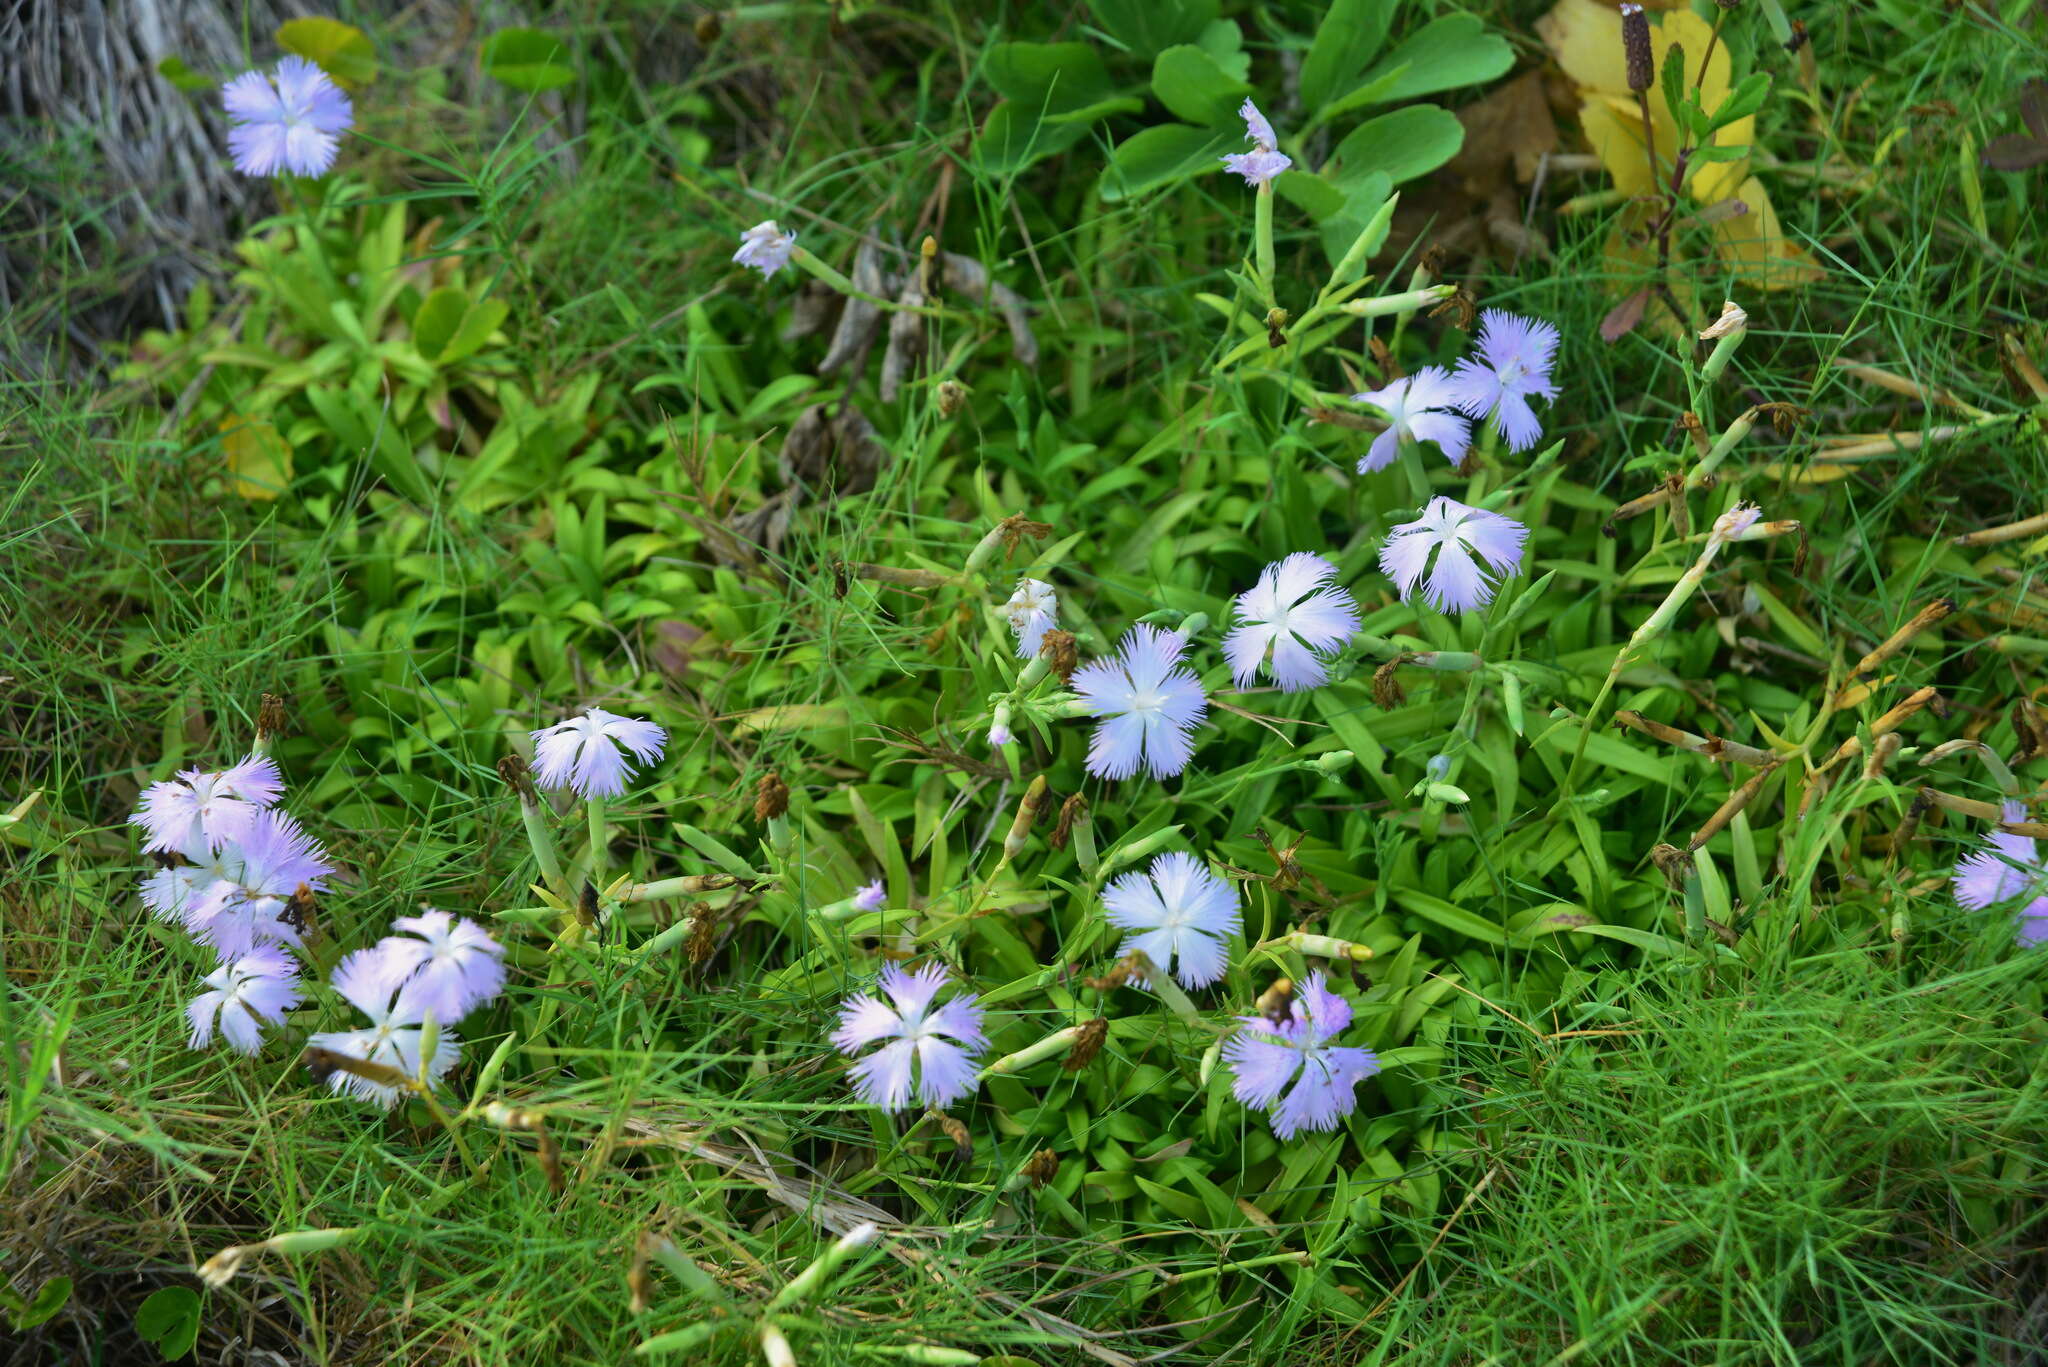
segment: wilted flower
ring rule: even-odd
[[[853,904],[856,909],[865,912],[881,909],[886,903],[887,897],[884,881],[877,879],[857,890],[853,898]]]
[[[190,1048],[203,1048],[211,1041],[216,1028],[232,1050],[254,1056],[260,1045],[263,1026],[281,1024],[287,1011],[300,1002],[297,964],[280,949],[265,946],[219,966],[203,980],[209,989],[191,1001],[186,1008]]]
[[[449,1025],[499,994],[506,980],[502,946],[475,921],[428,907],[418,916],[395,918],[393,926],[407,935],[384,937],[377,946],[390,970],[413,993],[422,1009],[432,1011],[438,1021]]]
[[[424,1042],[422,1027],[428,1008],[412,984],[399,985],[407,969],[393,961],[380,947],[354,951],[338,964],[330,977],[331,986],[372,1021],[370,1028],[316,1033],[310,1037],[309,1044],[344,1056],[391,1067],[414,1079],[420,1075]],[[373,1081],[337,1068],[326,1078],[332,1091],[388,1108],[397,1104],[404,1094],[397,1086]],[[437,1080],[451,1070],[460,1057],[460,1044],[452,1030],[439,1025],[432,1057],[427,1062],[427,1080]]]
[[[1282,691],[1291,692],[1317,687],[1329,677],[1325,662],[1316,652],[1338,651],[1360,626],[1359,614],[1350,592],[1330,584],[1338,571],[1330,561],[1311,552],[1297,552],[1267,566],[1254,586],[1235,599],[1239,623],[1224,640],[1223,649],[1239,688],[1249,685],[1263,662]]]
[[[1269,1116],[1274,1133],[1284,1141],[1304,1129],[1330,1131],[1356,1107],[1355,1085],[1379,1071],[1379,1060],[1369,1048],[1336,1046],[1330,1043],[1350,1025],[1353,1013],[1348,1001],[1328,990],[1322,972],[1315,972],[1301,985],[1288,1007],[1288,1016],[1277,1021],[1262,1015],[1240,1017],[1240,1026],[1223,1048],[1223,1057],[1233,1070],[1233,1095],[1247,1106],[1263,1110],[1279,1105]]]
[[[1032,660],[1039,652],[1046,632],[1056,626],[1058,606],[1056,589],[1048,583],[1027,577],[1020,580],[1012,596],[1003,607],[1016,638],[1016,652],[1019,659]]]
[[[1393,527],[1380,552],[1381,571],[1398,584],[1403,601],[1411,600],[1418,582],[1429,572],[1423,596],[1438,611],[1468,611],[1490,602],[1497,587],[1474,560],[1473,550],[1502,578],[1519,570],[1528,529],[1513,519],[1440,496],[1433,498],[1418,520]]]
[[[631,768],[620,747],[644,764],[658,761],[666,741],[664,729],[646,720],[626,717],[593,706],[586,714],[530,733],[535,746],[534,778],[544,788],[570,787],[581,797],[611,797],[621,795]]]
[[[2048,943],[2048,867],[2044,867],[2033,839],[1996,830],[1986,836],[1986,848],[1965,856],[1955,867],[1953,877],[1954,896],[1959,905],[1973,911],[2027,897],[2018,914],[2017,941],[2022,947]],[[2003,806],[2003,817],[2008,823],[2026,820],[2025,805],[2010,801]]]
[[[321,846],[280,809],[258,810],[240,839],[220,850],[219,875],[203,888],[193,891],[184,907],[183,921],[194,937],[214,948],[224,960],[239,958],[262,944],[300,942],[299,930],[280,917],[287,904],[301,886],[319,893],[334,869]]]
[[[893,963],[880,970],[878,984],[889,1000],[885,1002],[866,992],[853,994],[843,1003],[839,1027],[830,1038],[834,1047],[851,1057],[867,1045],[886,1040],[892,1041],[856,1064],[852,1070],[856,1093],[864,1101],[894,1112],[909,1104],[913,1089],[922,1105],[944,1107],[971,1094],[976,1088],[974,1059],[986,1046],[981,1009],[974,994],[960,995],[934,1011],[932,1001],[950,980],[944,967],[935,963],[909,974]]]
[[[1460,464],[1470,444],[1469,422],[1455,412],[1461,392],[1449,372],[1432,364],[1379,390],[1355,394],[1354,401],[1381,409],[1389,419],[1389,428],[1377,435],[1357,465],[1358,474],[1369,473],[1388,467],[1397,457],[1401,439],[1435,442],[1452,465]]]
[[[1142,763],[1157,778],[1179,773],[1193,753],[1190,733],[1206,714],[1207,702],[1197,675],[1181,664],[1184,638],[1141,623],[1125,635],[1116,658],[1095,661],[1075,671],[1071,685],[1095,716],[1102,717],[1091,740],[1086,768],[1097,776],[1121,780],[1136,773]]]
[[[1740,502],[1716,519],[1710,531],[1710,539],[1717,542],[1726,542],[1739,539],[1761,519],[1761,510],[1757,504]]]
[[[1291,166],[1291,159],[1277,150],[1277,137],[1271,125],[1249,97],[1238,110],[1247,127],[1246,136],[1255,144],[1251,152],[1226,155],[1221,159],[1229,171],[1240,174],[1250,186],[1263,186]]]
[[[759,270],[768,279],[789,263],[795,249],[796,234],[784,232],[774,220],[766,220],[744,231],[740,247],[731,259],[742,266]]]
[[[1171,852],[1154,859],[1146,873],[1128,872],[1111,881],[1101,894],[1107,920],[1114,927],[1129,932],[1117,952],[1122,957],[1138,950],[1161,973],[1168,973],[1190,990],[1213,983],[1222,978],[1228,963],[1229,941],[1240,929],[1240,901],[1234,888],[1186,852]]]
[[[267,756],[254,755],[223,771],[182,770],[174,779],[151,784],[140,796],[139,807],[129,820],[147,832],[145,851],[215,849],[245,833],[256,811],[273,806],[281,791],[281,779],[275,762]]]
[[[1550,377],[1559,341],[1559,331],[1551,324],[1492,309],[1482,311],[1477,343],[1479,355],[1459,361],[1453,380],[1457,406],[1474,419],[1494,418],[1513,452],[1533,446],[1543,432],[1529,401],[1531,397],[1554,398],[1557,390]]]
[[[245,72],[222,86],[222,98],[231,122],[228,141],[235,169],[250,176],[276,176],[288,171],[303,176],[323,175],[332,165],[338,152],[338,135],[352,125],[351,99],[314,63],[296,55],[281,59],[273,76],[257,71]]]

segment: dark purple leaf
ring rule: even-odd
[[[2048,161],[2048,142],[2026,134],[2008,134],[1995,139],[1986,145],[1981,154],[1981,162],[1988,168],[2005,171],[2023,171]]]

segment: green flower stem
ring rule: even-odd
[[[907,305],[869,293],[857,287],[849,278],[799,245],[793,249],[790,260],[799,268],[847,297],[861,300],[885,311],[914,314],[919,316],[972,324],[971,318],[956,311],[938,307]]]
[[[1454,285],[1438,284],[1396,294],[1351,301],[1337,306],[1337,310],[1357,317],[1375,317],[1409,312],[1441,302],[1457,293]]]
[[[589,843],[587,877],[592,884],[601,886],[604,881],[607,842],[605,820],[605,804],[602,798],[591,797],[586,804]]]
[[[1086,1027],[1077,1025],[1067,1027],[1053,1033],[1020,1050],[998,1059],[981,1069],[978,1075],[980,1081],[1021,1071],[1039,1062],[1068,1053]]]
[[[570,886],[559,857],[553,837],[547,826],[542,808],[538,802],[528,802],[522,796],[519,800],[522,824],[543,881],[566,904],[573,901]]]
[[[858,1252],[876,1241],[880,1232],[875,1224],[865,1221],[843,1235],[777,1292],[765,1308],[765,1313],[771,1314],[801,1303],[823,1288],[836,1269]]]
[[[1177,1286],[1195,1280],[1261,1267],[1288,1264],[1306,1267],[1314,1265],[1311,1255],[1301,1250],[1264,1255],[1182,1273],[1171,1273],[1162,1278],[1161,1287]]]
[[[1275,288],[1276,254],[1274,241],[1273,210],[1274,193],[1268,181],[1258,187],[1255,197],[1254,252],[1255,267],[1268,309],[1278,307]]]

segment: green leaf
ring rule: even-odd
[[[1006,99],[1029,106],[1032,113],[1058,114],[1077,110],[1110,98],[1116,91],[1096,49],[1089,44],[1008,42],[991,47],[983,65],[983,74],[991,86]]]
[[[461,289],[443,287],[433,291],[420,305],[414,316],[412,327],[414,342],[423,357],[440,365],[450,365],[474,353],[487,343],[492,333],[503,323],[510,309],[503,301],[494,299],[471,301]]]
[[[1514,64],[1513,50],[1503,38],[1487,31],[1484,22],[1473,15],[1459,13],[1435,20],[1403,42],[1372,71],[1371,78],[1376,78],[1383,72],[1403,67],[1407,70],[1376,99],[1388,102],[1489,81],[1505,73]]]
[[[1309,121],[1308,127],[1313,128],[1355,108],[1385,102],[1391,92],[1407,78],[1408,67],[1404,64],[1378,72],[1368,80],[1356,85],[1315,112]]]
[[[482,46],[482,64],[487,74],[509,87],[532,92],[546,91],[572,84],[576,79],[567,48],[556,38],[537,29],[515,27],[500,30],[492,34]]]
[[[1436,169],[1454,157],[1462,144],[1464,129],[1454,114],[1432,105],[1417,105],[1399,109],[1366,121],[1342,139],[1324,173],[1332,182],[1347,189],[1362,184],[1372,173],[1383,173],[1391,183],[1398,184]]]
[[[1391,888],[1389,894],[1393,901],[1405,909],[1446,929],[1490,945],[1505,946],[1510,938],[1501,927],[1449,902],[1420,891],[1407,888]]]
[[[1675,124],[1682,125],[1686,123],[1684,86],[1686,61],[1683,46],[1675,41],[1667,48],[1660,75],[1663,98]]]
[[[1229,76],[1208,52],[1194,45],[1179,45],[1160,52],[1155,60],[1152,78],[1152,92],[1169,111],[1190,123],[1206,127],[1229,124],[1236,118],[1239,105],[1252,91],[1248,85]]]
[[[214,91],[220,83],[192,70],[182,58],[174,55],[165,57],[158,62],[156,70],[177,89],[190,93],[202,93]]]
[[[284,50],[312,61],[337,82],[348,89],[357,89],[372,82],[377,74],[375,44],[361,28],[329,18],[316,16],[291,20],[281,25],[276,34],[277,43]]]
[[[1301,68],[1300,87],[1302,102],[1312,114],[1346,91],[1383,47],[1395,7],[1394,0],[1333,0],[1316,32]]]
[[[69,1300],[73,1285],[71,1277],[58,1275],[42,1283],[32,1300],[12,1311],[10,1318],[15,1330],[24,1331],[45,1323],[56,1315]]]
[[[1091,0],[1090,7],[1106,36],[1140,59],[1149,59],[1166,48],[1179,44],[1196,42],[1219,17],[1220,0]]]
[[[1250,55],[1243,50],[1243,34],[1234,20],[1219,19],[1206,26],[1195,44],[1216,59],[1219,66],[1234,79],[1241,81],[1249,80]]]
[[[1735,87],[1713,113],[1710,124],[1711,130],[1716,130],[1757,112],[1768,95],[1772,80],[1768,73],[1754,72]]]
[[[1101,179],[1101,198],[1115,203],[1219,165],[1222,154],[1242,140],[1241,129],[1202,129],[1183,124],[1165,124],[1146,129],[1121,142],[1113,151]]]
[[[190,1353],[196,1342],[201,1324],[202,1299],[190,1287],[168,1286],[153,1293],[136,1309],[135,1328],[143,1339],[154,1343],[167,1360],[175,1361]]]

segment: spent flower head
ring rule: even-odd
[[[230,120],[229,145],[235,169],[246,175],[273,177],[288,172],[304,176],[321,176],[331,167],[337,154],[340,134],[352,125],[351,99],[314,63],[297,55],[281,59],[273,75],[251,70],[223,84],[222,99]]]
[[[1322,972],[1312,973],[1290,1002],[1286,1019],[1277,1021],[1261,1014],[1239,1018],[1239,1028],[1225,1044],[1222,1055],[1233,1071],[1232,1093],[1246,1106],[1269,1111],[1273,1133],[1285,1141],[1302,1130],[1332,1131],[1356,1106],[1355,1085],[1379,1071],[1379,1060],[1369,1048],[1337,1046],[1332,1042],[1352,1023],[1350,1003],[1328,989]]]
[[[626,717],[593,706],[586,714],[530,733],[535,747],[534,779],[542,788],[569,788],[584,798],[619,796],[633,768],[626,754],[645,764],[660,760],[667,736],[661,727],[646,720]]]
[[[1468,611],[1490,603],[1498,586],[1480,567],[1473,553],[1503,579],[1520,569],[1528,528],[1514,519],[1439,496],[1432,499],[1419,519],[1392,528],[1380,552],[1381,571],[1398,585],[1403,602],[1410,600],[1427,571],[1427,580],[1423,587],[1425,600],[1440,611]]]
[[[796,233],[783,231],[773,219],[762,222],[742,232],[740,246],[731,259],[735,262],[760,271],[764,278],[770,278],[790,262],[796,245]]]
[[[378,945],[386,964],[406,987],[412,988],[422,1009],[432,1011],[439,1022],[450,1025],[498,995],[505,984],[504,948],[475,921],[429,907],[416,916],[395,918],[392,927],[407,934],[385,937]]]
[[[2048,873],[2033,839],[1996,830],[1987,835],[1984,848],[1963,857],[1954,868],[1953,887],[1956,902],[1964,908],[1978,910],[2003,903],[2019,902],[2016,941],[2024,947],[2048,943]],[[2024,805],[2008,801],[2001,812],[2008,823],[2027,819]]]
[[[287,1011],[300,1002],[297,964],[279,948],[264,946],[220,965],[203,980],[208,989],[188,1003],[189,1047],[199,1049],[210,1043],[216,1031],[237,1052],[252,1056],[258,1051],[264,1026],[281,1024]]]
[[[1501,310],[1483,309],[1476,343],[1478,355],[1460,360],[1453,378],[1457,406],[1474,419],[1494,419],[1513,452],[1531,448],[1543,433],[1529,399],[1553,399],[1558,391],[1550,376],[1560,338],[1556,327],[1544,321],[1525,318]]]
[[[283,785],[275,762],[266,755],[253,755],[222,771],[183,770],[173,779],[150,784],[140,796],[138,809],[129,819],[147,833],[144,850],[188,852],[195,849],[216,850],[246,832],[256,812],[275,805]]]
[[[1291,166],[1291,158],[1277,151],[1277,137],[1270,123],[1248,97],[1240,107],[1239,113],[1246,123],[1246,137],[1255,144],[1251,152],[1225,155],[1222,160],[1227,170],[1242,176],[1249,186],[1263,186]]]
[[[932,963],[913,973],[889,963],[880,970],[878,984],[887,1000],[864,992],[852,994],[842,1005],[839,1027],[830,1038],[834,1047],[851,1057],[870,1044],[889,1042],[855,1064],[852,1070],[855,1092],[863,1101],[893,1112],[907,1107],[914,1092],[921,1105],[944,1107],[971,1094],[976,1089],[975,1059],[987,1043],[982,1027],[983,1014],[974,994],[957,996],[934,1010],[933,1001],[950,980],[944,966]]]
[[[1227,968],[1231,938],[1240,931],[1240,902],[1234,887],[1188,853],[1173,851],[1155,858],[1146,872],[1128,872],[1112,880],[1102,892],[1106,920],[1114,927],[1129,932],[1116,953],[1121,957],[1139,951],[1159,972],[1169,973],[1186,988],[1199,988],[1220,980]]]
[[[1249,685],[1263,664],[1284,693],[1314,688],[1327,680],[1328,668],[1322,655],[1340,650],[1359,629],[1360,615],[1350,592],[1333,584],[1337,567],[1322,556],[1308,552],[1297,552],[1267,566],[1254,586],[1236,597],[1235,606],[1238,624],[1224,640],[1223,649],[1239,688]]]
[[[1186,639],[1147,624],[1138,624],[1123,638],[1118,655],[1077,668],[1070,684],[1092,714],[1101,718],[1092,737],[1086,767],[1097,776],[1122,780],[1146,766],[1155,778],[1180,773],[1192,754],[1191,732],[1207,713],[1207,702],[1198,677],[1181,663]]]
[[[1056,590],[1048,583],[1027,577],[1020,580],[1016,589],[1003,607],[1016,639],[1016,654],[1019,659],[1030,660],[1038,655],[1046,632],[1057,625],[1058,600]]]
[[[315,1033],[308,1044],[351,1058],[387,1066],[415,1079],[421,1075],[425,1042],[423,1025],[429,1010],[421,992],[405,981],[409,967],[379,947],[354,951],[339,962],[329,979],[333,988],[371,1020],[369,1028]],[[406,1094],[395,1085],[376,1082],[337,1068],[327,1075],[331,1091],[390,1109]],[[424,1060],[427,1080],[433,1082],[445,1075],[460,1058],[460,1043],[451,1029],[437,1024],[434,1053]]]
[[[1377,435],[1357,465],[1358,474],[1370,473],[1386,468],[1396,459],[1402,439],[1434,442],[1452,465],[1460,465],[1470,445],[1470,423],[1456,412],[1461,391],[1447,370],[1435,365],[1425,367],[1378,390],[1353,395],[1354,401],[1379,408],[1388,418],[1389,428]]]

